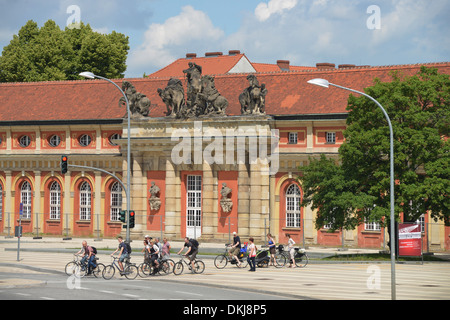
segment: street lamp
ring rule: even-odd
[[[395,227],[394,204],[394,162],[393,139],[393,131],[391,122],[389,117],[387,113],[380,103],[372,97],[362,92],[334,84],[324,79],[318,78],[306,81],[311,84],[327,88],[330,86],[332,86],[353,92],[364,96],[375,102],[377,106],[381,109],[388,123],[390,132],[390,205],[391,243],[391,299],[394,300],[396,299],[395,267]]]
[[[127,141],[127,186],[126,198],[127,204],[127,213],[128,217],[127,222],[126,241],[130,244],[130,227],[129,223],[130,219],[129,217],[130,207],[130,190],[131,192],[130,183],[131,178],[130,173],[130,161],[131,157],[130,150],[131,147],[130,142],[130,111],[129,102],[126,95],[123,91],[117,84],[110,80],[106,78],[96,75],[91,72],[81,72],[79,75],[86,78],[91,79],[97,78],[105,80],[113,84],[122,94],[126,102],[127,110]]]

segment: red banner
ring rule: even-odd
[[[422,256],[421,234],[420,225],[416,224],[399,224],[399,251],[398,256]]]

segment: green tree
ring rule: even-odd
[[[124,35],[114,31],[109,34],[101,34],[93,31],[89,24],[85,25],[81,23],[79,28],[66,28],[62,31],[53,20],[48,20],[41,29],[36,22],[30,20],[19,31],[18,35],[14,35],[9,45],[5,46],[0,57],[0,82],[17,82],[63,80],[74,80],[79,78],[78,74],[83,71],[90,71],[107,78],[123,78],[126,67],[126,60],[129,47],[128,43],[129,39]]]
[[[365,89],[365,93],[371,96],[381,103],[391,119],[394,135],[395,209],[396,218],[403,212],[405,221],[415,221],[422,214],[429,212],[434,220],[444,220],[448,225],[450,213],[450,203],[449,199],[450,183],[449,131],[450,107],[450,80],[448,74],[439,74],[437,69],[422,67],[416,75],[408,77],[403,76],[399,73],[391,73],[392,81],[384,83],[375,78],[374,86]],[[348,108],[347,128],[344,133],[346,140],[340,148],[338,161],[326,159],[312,159],[309,165],[304,168],[302,182],[304,189],[303,206],[311,205],[314,209],[318,208],[317,229],[328,223],[334,229],[350,229],[366,221],[375,221],[385,225],[389,223],[390,211],[390,192],[389,131],[386,119],[379,108],[369,99],[363,96],[357,97],[350,95],[348,101]]]

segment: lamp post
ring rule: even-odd
[[[331,85],[332,86],[353,92],[364,96],[375,102],[377,106],[381,109],[388,123],[390,132],[390,218],[391,230],[390,234],[391,238],[391,299],[394,300],[396,299],[395,267],[395,226],[394,203],[394,162],[393,139],[393,131],[391,122],[389,117],[387,113],[380,103],[372,97],[362,92],[334,84],[324,79],[317,78],[307,81],[308,83],[316,85],[327,88]]]
[[[96,75],[91,72],[83,72],[79,74],[79,75],[84,77],[90,79],[98,78],[109,82],[113,84],[122,94],[126,102],[127,112],[127,170],[127,190],[126,194],[127,210],[127,223],[126,240],[129,244],[130,240],[129,216],[130,208],[130,190],[131,192],[130,183],[131,178],[130,173],[130,162],[131,158],[130,149],[131,148],[130,141],[130,111],[129,102],[125,94],[121,88],[115,83],[109,79]]]

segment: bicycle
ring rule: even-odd
[[[294,256],[294,260],[296,267],[305,267],[308,263],[309,260],[306,251],[303,249],[297,248],[293,248],[296,252]]]
[[[294,248],[295,252],[294,256],[294,260],[296,267],[305,267],[308,263],[308,257],[305,250],[303,249],[298,248]],[[284,249],[283,245],[279,245],[278,248],[278,254],[282,255],[286,258],[286,262],[289,262],[291,265],[291,259],[289,251],[285,250]]]
[[[130,258],[126,258],[124,262],[124,271],[121,271],[117,263],[116,262],[119,258],[114,256],[110,256],[113,260],[111,264],[107,266],[106,266],[102,273],[102,277],[106,280],[110,279],[114,276],[116,268],[118,271],[119,269],[120,274],[125,276],[127,279],[132,280],[136,278],[138,274],[138,268],[135,264],[131,263],[130,262]]]
[[[261,249],[257,250],[255,261],[256,265],[259,267],[268,267],[269,265],[270,259],[270,255],[269,248],[267,245],[263,245],[262,247],[261,245]],[[275,258],[274,265],[277,268],[283,267],[286,263],[286,259],[284,255],[279,254],[275,254]]]
[[[248,254],[247,252],[240,252],[238,257],[240,264],[238,264],[234,258],[230,256],[229,251],[226,249],[231,245],[226,243],[225,247],[225,251],[223,254],[219,254],[214,260],[214,264],[216,268],[221,269],[225,268],[228,263],[234,264],[238,267],[242,268],[246,268],[248,264],[248,260],[246,259]]]
[[[140,264],[138,268],[139,276],[143,277],[146,276],[155,275],[156,273],[161,274],[169,274],[171,271],[171,266],[168,260],[169,259],[163,260],[159,260],[158,258],[159,264],[157,268],[154,264],[154,263],[146,261]]]
[[[74,254],[74,260],[66,264],[65,268],[65,272],[67,276],[75,275],[79,277],[83,277],[87,275],[89,270],[88,266],[88,262],[87,258],[83,263],[82,259],[78,258],[81,256]],[[92,270],[93,275],[97,278],[100,277],[105,267],[105,265],[97,262],[97,266],[97,267]],[[95,260],[97,261],[100,259],[97,257],[95,257]]]
[[[186,261],[185,258],[187,256],[179,254],[181,257],[179,261],[175,263],[173,270],[174,275],[179,275],[183,272],[185,263],[188,266],[189,270],[192,270],[191,264],[191,260]],[[200,260],[194,260],[194,268],[193,272],[197,274],[201,274],[204,270],[205,268],[205,264]]]

